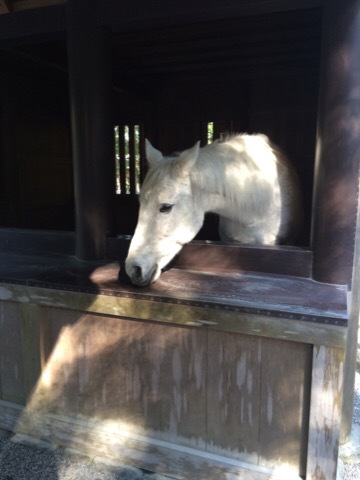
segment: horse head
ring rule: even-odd
[[[203,223],[204,214],[194,198],[190,176],[199,154],[199,141],[190,149],[173,158],[165,157],[146,140],[146,153],[149,169],[141,189],[140,198],[140,206],[137,226],[131,242],[125,265],[126,272],[133,283],[139,286],[145,286],[156,280],[160,275],[162,270],[181,249],[183,245],[191,241],[199,231]]]

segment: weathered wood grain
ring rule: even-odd
[[[307,480],[334,479],[340,426],[343,348],[334,348],[333,344],[344,346],[339,327],[332,325],[314,325],[320,329],[306,333],[308,325],[272,317],[262,317],[197,307],[106,296],[54,291],[37,287],[2,286],[0,292],[0,382],[2,399],[27,405],[16,420],[14,405],[2,402],[0,410],[0,426],[81,449],[95,449],[103,455],[119,457],[139,466],[184,478],[201,479],[199,464],[209,479],[236,478],[245,479],[276,478],[286,474],[286,480],[306,475]],[[325,346],[312,346],[312,342],[323,339]]]
[[[305,473],[303,451],[307,443],[307,420],[310,398],[309,391],[311,376],[312,349],[309,345],[271,339],[261,339],[261,405],[259,439],[260,464],[264,466],[278,466],[287,467],[287,472],[300,473]]]
[[[205,447],[206,383],[206,331],[195,329],[169,326],[89,314],[76,311],[41,307],[52,333],[48,336],[52,343],[45,348],[51,352],[41,378],[29,404],[31,410],[73,415],[84,418],[120,420],[130,428],[158,438],[163,438],[182,444]]]
[[[286,318],[280,318],[275,315],[265,315],[231,311],[226,308],[218,309],[207,306],[195,306],[178,303],[169,303],[131,298],[71,291],[64,291],[46,288],[2,283],[0,287],[0,300],[9,300],[22,303],[34,302],[40,305],[96,313],[103,315],[110,315],[159,322],[163,322],[175,325],[189,325],[218,330],[228,331],[306,343],[342,347],[346,346],[346,327],[319,323],[314,323]]]
[[[23,359],[21,329],[21,318],[20,305],[14,302],[0,302],[0,387],[1,399],[11,401],[24,405],[26,396],[24,378]]]
[[[339,437],[341,417],[343,379],[344,349],[339,349],[329,348],[322,346],[314,346],[312,382],[311,389],[311,400],[309,426],[309,433],[307,467],[307,480],[336,480]]]
[[[106,456],[122,462],[168,475],[179,480],[250,480],[268,480],[285,479],[277,469],[273,470],[205,452],[140,435],[136,432],[127,431],[115,422],[87,420],[82,420],[67,416],[47,414],[37,414],[28,410],[7,402],[0,401],[0,424],[19,433],[29,434],[46,441],[82,451],[94,456]],[[288,475],[285,480],[300,480],[299,476]]]
[[[29,398],[41,374],[40,332],[40,319],[39,314],[40,308],[34,304],[18,304],[21,321],[20,328],[21,335],[22,349],[19,353],[20,359],[22,353],[24,378],[24,391],[26,398]]]
[[[259,451],[260,407],[261,340],[254,336],[234,335],[230,333],[209,331],[208,349],[209,353],[208,364],[208,402],[207,407],[208,415],[207,422],[208,442],[207,451],[229,456],[257,464]]]

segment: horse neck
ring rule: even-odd
[[[205,212],[211,212],[232,217],[236,217],[236,212],[232,213],[234,209],[234,205],[230,200],[230,196],[225,194],[226,188],[224,184],[225,180],[224,175],[224,166],[223,162],[219,162],[209,155],[201,155],[198,160],[198,164],[196,170],[192,175],[193,191],[198,207]]]

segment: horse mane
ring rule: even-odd
[[[274,149],[266,135],[232,134],[210,144],[201,149],[196,165],[191,174],[191,178],[193,186],[193,194],[195,201],[202,190],[220,195],[226,199],[232,211],[239,209],[250,211],[253,215],[262,214],[271,201],[273,193],[273,186],[266,188],[269,183],[277,178],[277,169],[284,161],[285,157]]]
[[[276,147],[270,141],[264,134],[233,134],[212,143],[200,149],[198,158],[190,175],[194,202],[197,204],[202,202],[204,192],[221,196],[225,198],[231,210],[235,211],[240,208],[246,211],[250,211],[254,215],[262,215],[271,201],[278,177],[278,174],[291,175],[292,171],[284,154]],[[150,168],[146,176],[141,192],[152,190],[160,181],[168,176],[176,178],[178,174],[176,161],[181,153],[169,157],[165,157],[154,166]]]

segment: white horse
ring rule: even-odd
[[[191,148],[174,157],[165,157],[146,140],[146,153],[149,169],[141,189],[139,218],[125,264],[126,272],[134,284],[144,286],[158,279],[162,270],[183,247],[194,238],[202,226],[205,212],[214,212],[220,215],[219,228],[220,237],[224,242],[273,245],[280,243],[286,243],[294,237],[298,231],[302,220],[302,210],[300,189],[297,175],[283,154],[263,135],[250,135],[243,134],[230,137],[224,141],[217,141],[200,149],[198,142]]]

